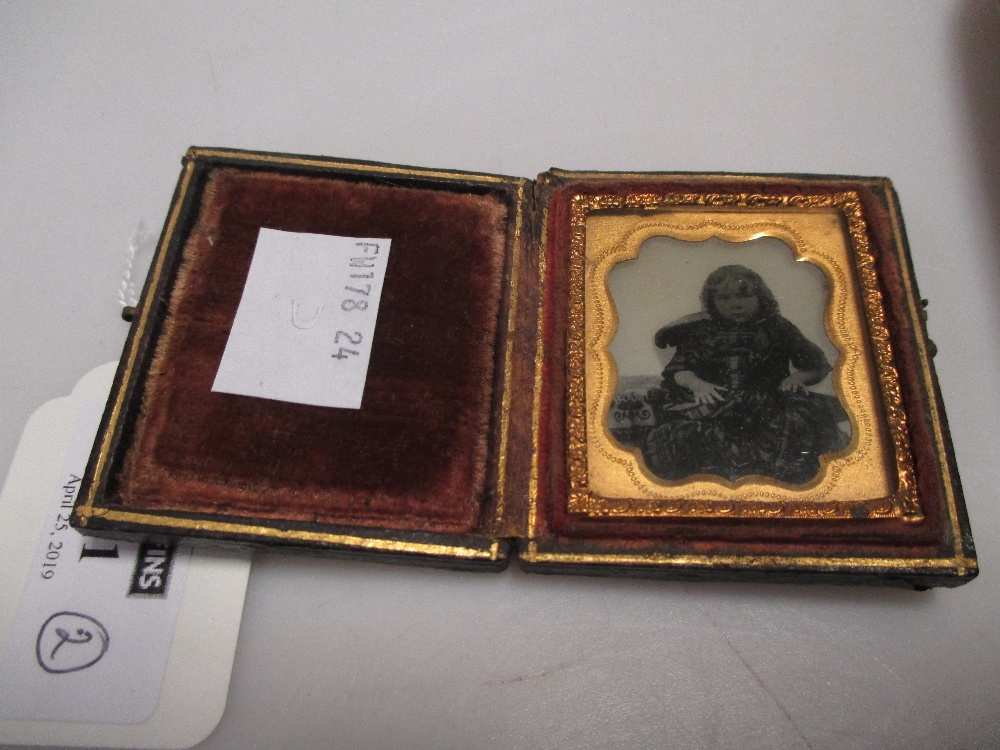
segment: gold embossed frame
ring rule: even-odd
[[[568,511],[592,517],[705,517],[793,519],[897,518],[917,522],[923,518],[913,479],[913,458],[880,286],[857,193],[799,194],[751,194],[634,193],[625,195],[577,195],[572,200],[567,355]],[[803,293],[793,282],[803,263],[810,266],[826,294],[811,294],[832,358],[832,371],[826,384],[844,410],[844,444],[818,457],[819,469],[809,481],[792,482],[758,473],[727,477],[708,470],[668,479],[650,467],[641,441],[622,441],[612,426],[625,398],[641,403],[642,388],[629,390],[619,379],[619,358],[613,355],[615,338],[623,324],[619,309],[636,310],[636,291],[620,293],[617,302],[608,283],[613,274],[672,240],[652,288],[662,288],[662,301],[642,299],[637,306],[648,308],[700,288],[705,279],[703,268],[728,261],[735,267],[771,267],[787,266],[790,281],[773,287],[779,303],[801,301]],[[656,428],[658,406],[644,403],[641,415]],[[719,443],[718,451],[736,450],[730,443]],[[771,238],[771,246],[761,251],[762,238]],[[649,424],[637,434],[648,441]],[[687,424],[686,416],[667,417]]]
[[[961,585],[978,574],[975,551],[924,322],[925,312],[913,273],[899,206],[890,181],[884,178],[805,175],[573,172],[552,169],[536,180],[535,207],[541,323],[537,341],[532,431],[535,450],[529,486],[527,533],[517,553],[529,571],[700,579],[897,584],[917,587]],[[713,415],[698,398],[707,392],[684,373],[688,371],[738,398],[715,399],[743,406],[782,390],[829,407],[829,420],[782,397],[779,408],[759,410],[761,429],[743,415],[723,427],[711,426],[726,439],[701,442],[698,429],[673,431],[673,419]],[[770,430],[775,414],[792,425],[823,426],[824,441],[759,451],[761,434],[797,440],[802,433]],[[753,314],[727,309],[734,297],[754,297]],[[797,465],[763,460],[773,455],[793,456],[810,454]],[[673,451],[696,444],[693,463]],[[770,363],[764,369],[747,366],[746,356]],[[747,283],[732,294],[733,279]]]

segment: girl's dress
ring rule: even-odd
[[[789,364],[796,369],[829,372],[830,366],[821,349],[805,337],[794,324],[777,314],[738,324],[703,314],[660,329],[654,338],[658,348],[677,347],[674,355],[663,372],[662,387],[647,394],[660,424],[650,431],[641,447],[647,467],[660,478],[675,480],[697,474],[710,474],[732,480],[753,474],[799,485],[813,479],[819,471],[819,456],[844,449],[849,437],[837,425],[848,418],[836,397],[808,392],[783,392],[779,385],[790,373]],[[703,381],[726,388],[719,402],[697,405],[690,390],[675,383],[674,374],[687,369]]]

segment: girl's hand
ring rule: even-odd
[[[781,390],[787,392],[806,392],[806,386],[809,382],[808,373],[802,371],[798,371],[783,379],[780,385]]]
[[[709,404],[722,401],[725,399],[724,393],[728,390],[727,388],[709,383],[700,379],[692,371],[682,371],[675,374],[675,382],[682,386],[691,390],[697,404]]]

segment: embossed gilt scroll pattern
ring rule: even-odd
[[[851,518],[898,518],[919,522],[923,517],[916,495],[913,461],[897,371],[895,367],[876,270],[858,194],[845,192],[830,195],[720,194],[687,193],[574,196],[571,221],[570,284],[567,341],[568,376],[567,387],[567,414],[569,511],[595,516],[723,517],[820,519]],[[630,500],[604,498],[591,491],[588,478],[588,462],[585,311],[586,303],[586,227],[588,214],[596,211],[630,209],[645,212],[661,209],[703,207],[707,209],[837,209],[845,219],[850,249],[860,289],[861,303],[869,334],[871,354],[877,376],[879,394],[887,422],[895,490],[887,497],[850,501],[829,500],[804,491],[799,499],[778,501],[767,498],[766,486],[752,498],[743,497],[693,498],[652,501],[647,497]],[[869,419],[876,415],[859,415]]]

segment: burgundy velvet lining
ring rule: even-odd
[[[892,226],[879,197],[854,183],[824,185],[779,178],[768,184],[755,183],[735,188],[731,182],[708,183],[677,178],[638,182],[603,180],[582,181],[554,188],[548,203],[549,214],[547,242],[548,270],[543,321],[546,349],[541,400],[543,420],[539,438],[540,475],[548,480],[539,483],[539,542],[544,546],[550,543],[571,544],[576,551],[650,551],[667,549],[677,554],[931,557],[950,554],[952,539],[946,523],[944,489],[925,396],[921,384],[921,362],[903,294],[901,272],[893,250]],[[903,396],[907,407],[917,486],[926,519],[916,524],[898,520],[780,521],[725,519],[598,519],[569,513],[566,504],[568,489],[566,472],[565,351],[571,199],[576,194],[624,194],[632,192],[747,192],[832,193],[844,190],[859,190],[879,272]]]
[[[158,509],[449,533],[476,530],[484,497],[496,336],[505,250],[506,205],[492,196],[218,168],[208,180],[196,226],[185,244],[181,269],[169,302],[169,312],[145,386],[143,407],[117,483],[119,500],[131,509]],[[211,386],[236,312],[260,227],[290,231],[392,239],[392,243],[362,408],[358,410],[324,408],[211,392]]]

